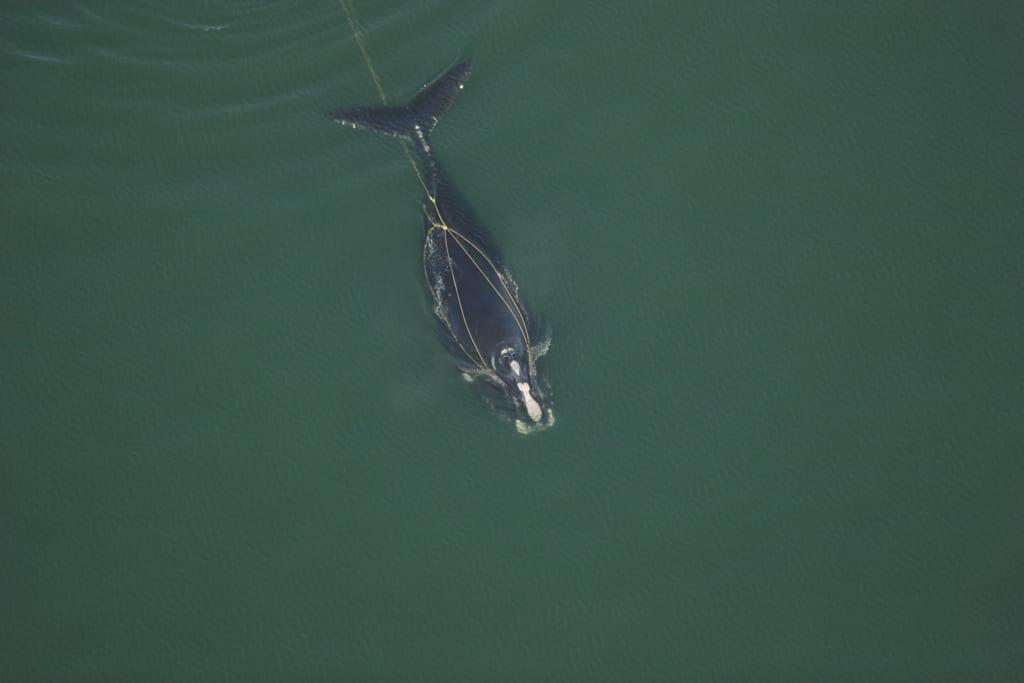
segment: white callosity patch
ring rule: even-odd
[[[516,384],[521,394],[522,399],[526,407],[529,417],[535,422],[540,422],[542,415],[542,409],[530,392],[530,385],[525,382],[520,382]]]
[[[510,366],[512,370],[517,377],[521,377],[522,376],[520,364],[515,360],[510,361]]]

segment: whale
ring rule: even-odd
[[[423,88],[405,105],[344,108],[326,113],[329,119],[341,125],[397,137],[402,142],[423,188],[423,274],[434,312],[455,363],[469,380],[482,379],[511,408],[519,432],[539,430],[553,423],[549,388],[538,378],[537,359],[547,349],[547,342],[537,343],[535,325],[519,297],[518,285],[508,272],[489,232],[485,230],[471,204],[463,197],[439,161],[432,145],[432,132],[464,87],[473,69],[469,60],[453,67]]]

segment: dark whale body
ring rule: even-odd
[[[407,105],[344,109],[327,114],[333,121],[356,128],[363,128],[398,137],[410,144],[418,159],[417,172],[425,191],[423,206],[425,234],[423,257],[424,274],[434,307],[459,366],[470,376],[482,377],[505,394],[514,406],[521,429],[549,425],[554,419],[538,384],[536,365],[537,352],[528,316],[519,300],[516,285],[501,264],[498,252],[488,239],[469,204],[461,196],[439,164],[428,137],[444,112],[448,109],[470,75],[471,65],[467,62],[453,68],[424,89]]]

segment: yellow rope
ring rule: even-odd
[[[466,236],[453,229],[449,228],[447,232],[451,233],[466,256],[512,314],[524,338],[529,346],[530,340],[523,316],[510,291],[501,278],[497,268],[487,255],[470,239]],[[465,246],[463,242],[470,244],[488,263],[493,271],[498,277],[506,294],[503,296],[491,279]]]
[[[363,30],[361,25],[355,17],[348,0],[339,0],[346,14],[347,19],[354,36],[356,43],[369,70],[372,79],[377,89],[383,103],[387,105],[387,98],[381,80],[374,67],[362,39]]]
[[[467,333],[480,361],[480,366],[487,367],[479,348],[476,343],[465,314],[458,286],[457,278],[453,274],[452,281],[456,298],[458,304],[464,327]],[[448,244],[448,231],[444,231],[443,233],[446,255],[450,265],[451,259]]]
[[[441,213],[436,196],[429,189],[405,139],[399,138],[404,152],[426,196],[433,208],[435,216],[427,216],[434,228],[442,229],[449,270],[451,267],[451,259],[448,247],[448,233],[452,234],[455,241],[513,315],[527,343],[528,359],[532,367],[532,348],[523,313],[511,292],[500,275],[500,271],[486,253],[469,238],[448,226]],[[355,41],[383,104],[387,106],[388,100],[381,80],[373,64],[363,39],[365,31],[356,17],[351,5],[351,0],[338,0],[344,11]],[[493,271],[497,274],[508,299],[500,293],[495,285],[466,248],[462,242],[470,244],[487,262]],[[454,272],[451,279],[455,288],[455,294],[464,325],[479,359],[481,369],[490,372],[474,339],[464,312]],[[471,361],[476,362],[456,337],[456,342]]]
[[[456,334],[447,315],[442,315],[438,312],[438,317],[445,325],[448,328],[451,338],[467,358],[472,363],[477,367],[477,371],[490,372],[489,368],[480,364],[466,349]],[[429,286],[432,281],[427,269],[427,253],[429,249],[430,239],[430,232],[436,229],[441,230],[442,236],[446,234],[443,230],[436,226],[432,226],[429,230],[425,240],[423,257],[424,277]],[[424,206],[424,213],[426,211]]]
[[[383,104],[387,106],[388,102],[380,77],[373,64],[363,39],[364,30],[356,17],[351,5],[351,0],[339,0],[345,14],[357,46],[366,65]],[[433,206],[441,226],[447,229],[447,226],[441,217],[435,196],[429,190],[421,172],[410,151],[409,146],[405,139],[399,138],[401,144],[406,157],[410,164],[425,194]]]

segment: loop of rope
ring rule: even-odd
[[[526,343],[528,356],[532,367],[532,352],[531,343],[523,313],[496,266],[483,250],[469,238],[448,226],[441,213],[436,195],[430,191],[405,139],[399,138],[405,155],[433,209],[433,215],[428,214],[424,206],[424,211],[433,229],[441,229],[443,234],[446,255],[450,269],[452,264],[449,248],[448,235],[452,235],[455,242],[513,315]],[[351,5],[351,0],[338,0],[344,11],[355,41],[377,91],[383,104],[388,105],[387,97],[381,80],[373,64],[363,39],[365,31],[356,17]],[[457,279],[452,272],[452,281],[462,321],[479,360],[473,358],[453,333],[456,342],[469,359],[482,371],[490,373],[490,369],[485,362],[473,336],[465,314],[458,288]],[[472,246],[483,258],[497,276],[506,294],[502,295],[495,284],[473,257],[464,244]]]

